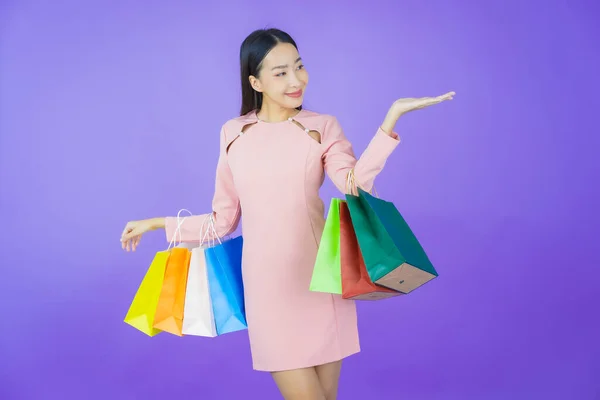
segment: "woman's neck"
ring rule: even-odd
[[[294,117],[300,112],[294,108],[285,108],[278,106],[270,106],[263,104],[260,110],[257,110],[256,114],[258,118],[262,121],[267,122],[281,122]]]

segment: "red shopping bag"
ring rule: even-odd
[[[346,201],[340,201],[340,242],[341,264],[342,298],[346,299],[361,300],[379,300],[402,295],[400,292],[377,285],[371,281],[364,262],[352,223],[348,207]]]

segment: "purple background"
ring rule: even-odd
[[[211,339],[162,334],[150,339],[122,321],[153,253],[167,246],[162,232],[146,234],[137,253],[123,253],[118,240],[127,220],[176,214],[181,207],[200,214],[210,209],[220,126],[239,110],[238,50],[242,39],[254,29],[272,25],[288,31],[297,41],[311,78],[304,107],[337,116],[360,155],[395,98],[458,92],[455,100],[404,116],[395,127],[403,139],[376,183],[381,197],[395,202],[426,248],[441,277],[407,297],[358,305],[363,352],[344,362],[339,399],[596,399],[600,396],[598,215],[599,194],[598,136],[598,7],[591,1],[420,1],[361,1],[352,6],[319,1],[290,2],[272,1],[174,2],[144,1],[3,1],[0,10],[0,176],[2,236],[0,399],[239,399],[250,393],[261,399],[279,398],[269,375],[252,371],[246,332]],[[337,193],[328,179],[321,192],[326,202]]]

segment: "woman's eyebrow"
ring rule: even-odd
[[[284,69],[289,67],[289,65],[285,64],[287,65],[281,65],[273,67],[272,70],[279,69]],[[303,59],[300,57],[294,62],[297,63]]]

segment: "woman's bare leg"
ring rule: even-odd
[[[342,361],[338,361],[321,365],[315,367],[316,372],[320,383],[324,393],[326,400],[336,400],[337,398],[338,387]]]
[[[281,393],[285,400],[328,400],[323,391],[315,367],[275,372],[271,373]]]

